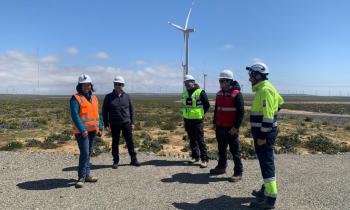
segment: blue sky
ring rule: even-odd
[[[111,81],[117,74],[127,77],[129,92],[181,92],[181,57],[183,53],[183,38],[181,32],[169,26],[166,21],[171,21],[184,26],[187,13],[193,0],[151,0],[147,1],[135,0],[96,1],[40,0],[27,1],[23,0],[0,0],[0,77],[9,82],[0,84],[0,92],[34,92],[58,94],[70,94],[73,90],[79,73],[89,73],[95,81],[100,93],[105,93],[112,88]],[[251,92],[245,67],[257,60],[265,61],[271,70],[270,79],[282,93],[305,93],[323,95],[339,95],[348,96],[350,92],[349,76],[350,64],[350,17],[349,13],[350,5],[349,1],[311,0],[197,0],[193,7],[189,25],[197,31],[190,36],[190,71],[202,85],[202,72],[208,73],[208,92],[215,92],[218,88],[217,76],[222,69],[232,69],[238,81],[243,84],[245,92]],[[39,80],[39,91],[37,85],[37,66],[38,62],[40,67]]]

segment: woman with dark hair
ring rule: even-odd
[[[73,133],[75,134],[80,152],[79,160],[78,175],[78,180],[75,186],[77,188],[82,188],[85,182],[97,182],[98,179],[90,175],[90,157],[92,152],[93,146],[93,140],[96,135],[101,136],[103,128],[101,118],[99,117],[98,106],[98,100],[96,96],[91,94],[94,92],[93,86],[91,82],[91,78],[87,75],[84,74],[79,77],[78,84],[76,87],[77,93],[72,96],[70,102],[71,115],[72,119]]]

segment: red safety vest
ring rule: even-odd
[[[92,95],[91,98],[91,102],[90,102],[83,96],[78,94],[74,94],[75,99],[76,99],[80,106],[80,118],[83,122],[84,126],[88,132],[93,131],[99,132],[98,109],[98,100],[96,96]],[[72,123],[73,131],[74,134],[79,134],[81,133],[74,123]]]
[[[225,92],[225,94],[221,89],[216,95],[216,126],[218,127],[222,127],[229,128],[233,127],[235,121],[236,115],[235,99],[237,94],[241,93],[240,92],[239,90],[233,90],[229,92]]]

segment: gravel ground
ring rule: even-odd
[[[208,169],[201,169],[197,166],[186,166],[183,159],[160,158],[152,155],[140,154],[139,158],[144,166],[137,168],[129,166],[129,158],[125,155],[121,156],[121,166],[115,170],[110,168],[111,158],[109,154],[104,154],[92,159],[94,176],[98,176],[100,180],[96,183],[88,183],[81,189],[74,189],[74,182],[77,175],[76,168],[78,157],[68,153],[34,153],[0,152],[0,209],[157,209],[250,209],[246,206],[254,199],[250,194],[251,190],[259,187],[262,181],[257,160],[247,160],[243,162],[245,170],[243,182],[235,183],[229,183],[226,178],[232,174],[232,161],[230,161],[229,168],[226,175],[209,177],[208,173],[210,168],[215,166],[216,161],[210,161]],[[277,209],[350,209],[350,153],[335,155],[312,155],[308,156],[286,155],[280,155],[276,157],[279,188],[279,195]]]

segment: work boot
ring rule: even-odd
[[[228,178],[228,181],[231,182],[237,182],[241,180],[242,180],[242,174],[233,174],[233,176]]]
[[[130,164],[131,165],[137,167],[141,166],[140,162],[137,160],[132,160]]]
[[[186,162],[187,164],[191,165],[199,163],[199,159],[196,159],[194,158]]]
[[[84,185],[85,179],[83,178],[79,178],[75,185],[75,188],[82,188]]]
[[[257,201],[261,202],[261,201],[265,200],[266,197],[264,193],[265,189],[264,185],[262,185],[261,189],[259,191],[255,190],[253,190],[251,194],[256,197]]]
[[[208,164],[208,161],[202,161],[200,165],[200,168],[207,168]]]
[[[117,162],[114,162],[112,166],[112,169],[118,169],[119,166]]]
[[[215,175],[225,174],[226,172],[226,168],[219,168],[218,166],[216,167],[215,168],[210,170],[210,174]]]
[[[251,208],[264,209],[274,209],[275,207],[274,203],[272,203],[268,202],[268,199],[263,199],[265,200],[258,202],[260,201],[255,201],[251,203],[250,202],[250,206]]]
[[[85,182],[97,182],[98,180],[98,178],[93,176],[88,176],[85,178]]]

